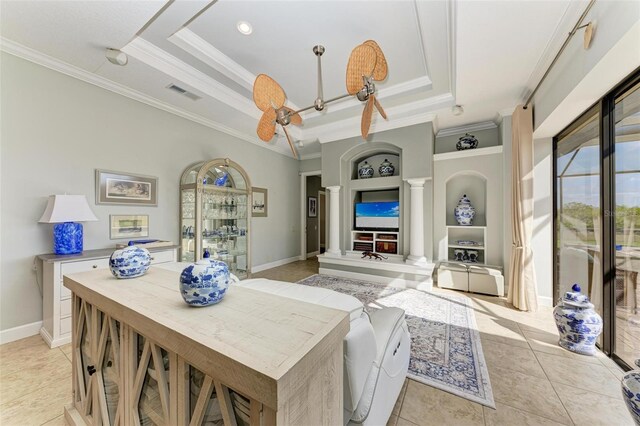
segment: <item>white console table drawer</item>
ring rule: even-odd
[[[70,316],[72,312],[71,307],[71,298],[67,298],[69,299],[63,300],[61,301],[60,306],[60,315],[61,317],[65,317]]]
[[[63,286],[63,276],[101,269],[108,269],[110,257],[114,250],[110,248],[98,250],[88,250],[76,255],[62,255],[46,254],[37,256],[41,266],[43,289],[43,324],[40,333],[47,344],[52,348],[71,342],[71,322],[72,306],[71,291]],[[166,247],[149,249],[153,264],[165,264],[177,261],[177,246]]]
[[[94,269],[107,268],[109,265],[109,258],[103,258],[101,259],[96,259],[84,261],[71,262],[62,264],[60,269],[61,271],[61,279],[62,276],[80,272],[85,272]]]

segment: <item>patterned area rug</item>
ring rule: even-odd
[[[298,282],[301,284],[325,288],[351,295],[362,301],[367,311],[384,307],[397,307],[405,310],[406,318],[411,336],[411,353],[409,369],[407,376],[412,379],[495,409],[489,376],[482,350],[480,336],[476,323],[471,300],[463,295],[448,295],[411,289],[400,289],[364,281],[320,275],[315,275]]]

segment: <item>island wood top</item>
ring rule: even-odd
[[[183,301],[179,291],[179,272],[165,267],[151,267],[144,276],[132,279],[116,279],[107,268],[64,276],[64,285],[78,296],[114,318],[127,324],[165,348],[176,353],[201,370],[216,377],[229,386],[276,409],[279,401],[287,401],[296,388],[295,384],[311,373],[315,361],[327,355],[327,351],[341,344],[349,329],[349,316],[347,312],[231,285],[222,301],[215,305],[204,307],[190,307]]]

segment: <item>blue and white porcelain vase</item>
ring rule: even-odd
[[[109,262],[110,270],[115,277],[121,279],[133,278],[141,276],[145,274],[150,266],[151,256],[147,249],[137,246],[131,241],[127,247],[114,251],[110,257]]]
[[[359,168],[358,173],[358,175],[359,179],[363,179],[372,178],[374,174],[374,170],[372,166],[367,163],[369,162],[365,161],[364,162]]]
[[[580,293],[581,289],[578,284],[574,284],[571,291],[567,292],[559,301],[553,312],[554,317],[560,336],[559,345],[567,350],[584,355],[594,355],[596,351],[595,347],[596,341],[602,330],[603,322],[599,314],[594,310],[594,306],[586,295]]]
[[[477,148],[478,144],[478,140],[474,136],[469,134],[470,133],[466,133],[464,136],[460,137],[458,142],[456,144],[456,149],[459,150],[473,149]]]
[[[395,171],[395,168],[392,163],[385,159],[380,165],[378,170],[381,177],[386,177],[393,176]]]
[[[454,210],[454,216],[458,224],[462,226],[468,226],[472,225],[475,214],[475,210],[465,193]]]
[[[640,426],[640,370],[636,369],[628,372],[623,377],[621,383],[622,394],[628,409],[634,420],[636,425]],[[640,359],[636,359],[635,362],[636,367],[640,368]]]
[[[180,291],[183,299],[188,305],[200,307],[215,304],[222,300],[230,283],[231,279],[230,273],[227,264],[223,262],[210,259],[209,251],[205,250],[203,259],[186,267],[182,272],[180,278]]]

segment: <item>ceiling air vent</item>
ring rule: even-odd
[[[167,88],[187,97],[192,100],[198,100],[202,98],[174,84],[170,84]]]

